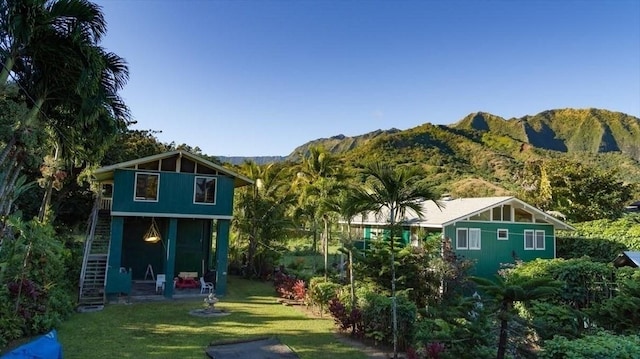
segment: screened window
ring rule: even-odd
[[[480,229],[476,228],[470,228],[468,233],[469,239],[469,249],[477,250],[481,249],[481,233]]]
[[[543,231],[535,231],[535,246],[537,250],[544,250],[545,248],[545,232]]]
[[[470,217],[470,220],[483,221],[489,221],[490,219],[490,215],[491,215],[490,211],[486,211],[482,212]]]
[[[477,228],[458,228],[456,232],[456,249],[462,249],[477,250],[481,249],[481,230]]]
[[[545,232],[541,230],[534,231],[532,230],[525,230],[524,235],[524,250],[545,250]]]
[[[158,201],[158,196],[159,174],[145,173],[136,173],[135,180],[135,201]]]
[[[500,240],[508,240],[508,230],[506,229],[498,229],[497,232],[497,239]]]
[[[494,207],[492,210],[493,221],[511,221],[511,205],[505,205],[498,207]]]
[[[194,203],[209,204],[215,204],[216,188],[216,179],[209,177],[195,177],[194,194]]]
[[[466,228],[458,228],[456,234],[456,248],[459,249],[468,249],[468,233]]]
[[[517,222],[533,222],[533,218],[532,214],[524,210],[524,209],[517,208],[514,210],[515,220]]]

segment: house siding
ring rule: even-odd
[[[226,176],[208,176],[217,178],[215,204],[194,204],[194,181],[196,176],[200,177],[204,175],[186,173],[168,172],[156,172],[150,171],[118,169],[114,174],[113,206],[112,211],[120,213],[145,213],[195,215],[228,216],[232,214],[233,205],[234,179]],[[159,173],[158,201],[134,201],[134,191],[135,175],[137,173]]]
[[[555,258],[555,246],[554,227],[549,224],[525,223],[461,221],[445,227],[445,237],[450,239],[452,248],[458,256],[475,261],[471,274],[484,277],[493,277],[500,268],[500,263],[514,263],[516,258],[524,261],[528,261],[538,258]],[[478,228],[481,232],[481,246],[480,250],[470,249],[456,249],[456,232],[457,228]],[[524,250],[524,234],[525,230],[544,231],[545,235],[544,239],[545,249]],[[498,229],[508,229],[508,240],[498,240],[497,235]]]

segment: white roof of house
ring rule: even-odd
[[[433,228],[440,228],[459,221],[468,219],[470,217],[495,207],[507,204],[511,205],[515,208],[522,208],[533,214],[535,218],[553,224],[556,229],[574,230],[574,228],[549,214],[530,205],[512,196],[498,197],[461,198],[452,200],[440,200],[436,202],[432,201],[425,201],[421,203],[423,216],[421,219],[412,211],[405,212],[405,219],[401,222],[414,226]],[[378,214],[369,213],[364,216],[358,215],[352,219],[351,223],[360,223],[370,225],[385,225],[388,223],[389,213],[386,208]]]
[[[193,161],[215,170],[221,173],[235,178],[235,187],[238,187],[255,183],[254,181],[248,178],[222,166],[209,161],[202,157],[183,150],[175,150],[141,158],[111,165],[99,168],[94,171],[93,175],[98,181],[102,181],[113,178],[113,172],[117,169],[129,168],[141,164],[155,161],[176,156],[185,157]]]

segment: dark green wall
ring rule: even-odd
[[[114,187],[112,211],[119,212],[148,213],[170,213],[186,215],[192,214],[197,215],[221,215],[228,216],[232,215],[234,186],[233,177],[217,176],[216,205],[193,204],[194,188],[194,177],[203,175],[186,173],[166,172],[160,172],[158,202],[134,201],[134,184],[136,172],[154,173],[150,171],[120,170],[114,172]]]
[[[492,278],[500,268],[500,263],[514,263],[514,254],[520,259],[524,261],[528,261],[538,258],[554,258],[554,229],[552,225],[546,224],[522,223],[492,222],[458,222],[445,228],[445,236],[450,238],[453,250],[460,256],[472,260],[476,261],[473,271],[474,275]],[[456,228],[481,228],[481,250],[460,250],[456,249]],[[524,230],[545,230],[545,250],[524,250]],[[508,229],[509,233],[509,240],[497,240],[497,229]]]
[[[411,243],[411,231],[409,227],[403,227],[402,231],[401,242],[406,245]],[[364,238],[362,238],[367,240],[367,242],[372,239],[378,239],[376,238],[371,238],[373,237],[377,237],[372,235],[372,226],[366,226],[364,229],[364,234],[363,232]],[[383,235],[387,237],[388,237],[388,229],[383,229]],[[375,228],[379,228],[381,227],[377,227]]]
[[[166,249],[162,242],[154,243],[144,242],[143,237],[151,223],[151,218],[133,217],[124,217],[124,225],[121,266],[132,269],[132,276],[135,281],[144,279],[147,265],[151,264],[155,274],[165,273],[164,262],[165,264]],[[206,265],[210,255],[209,251],[211,232],[211,220],[191,219],[178,219],[175,274],[183,271],[196,272],[203,276],[201,261],[205,261],[205,271],[207,270]],[[162,238],[167,239],[169,219],[165,218],[155,218]]]

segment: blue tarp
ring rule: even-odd
[[[52,331],[28,343],[23,345],[4,355],[0,359],[63,359],[61,344],[57,341],[57,334],[55,330]]]

